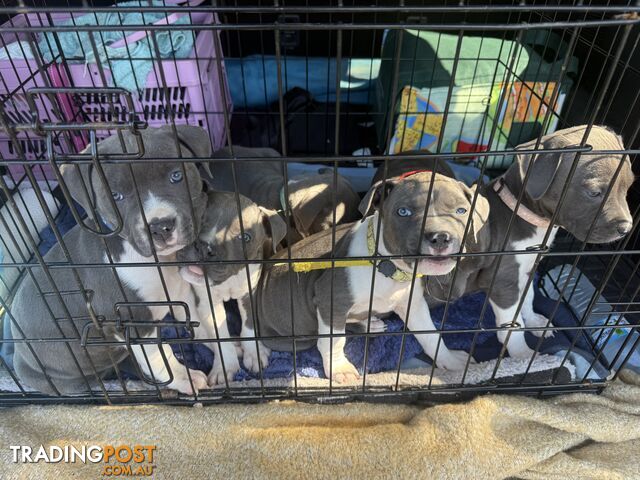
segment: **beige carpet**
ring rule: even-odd
[[[291,402],[238,406],[233,405],[195,408],[143,406],[129,407],[30,406],[0,410],[0,479],[44,479],[101,478],[102,464],[32,464],[12,463],[9,444],[30,445],[152,444],[156,446],[154,478],[180,479],[219,478],[293,479],[330,478],[404,478],[491,479],[512,477],[528,479],[621,479],[640,478],[640,376],[625,371],[602,395],[574,394],[543,400],[522,397],[493,395],[480,397],[468,403],[444,405],[428,408],[366,404],[361,403],[338,406],[298,404]]]

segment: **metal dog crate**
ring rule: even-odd
[[[1,288],[2,325],[12,322],[12,301],[20,281],[38,266],[45,270],[87,268],[68,262],[46,264],[42,254],[63,236],[62,221],[71,217],[54,172],[63,164],[92,162],[90,155],[80,153],[91,139],[166,124],[193,124],[208,128],[214,149],[240,141],[244,146],[275,146],[283,156],[279,163],[320,164],[334,171],[340,166],[363,172],[388,160],[398,118],[413,113],[400,102],[403,88],[421,83],[430,91],[440,87],[439,135],[424,155],[438,156],[476,167],[480,175],[497,176],[508,165],[518,143],[541,137],[545,131],[583,124],[609,126],[622,136],[635,172],[639,172],[640,83],[640,7],[633,2],[529,1],[465,1],[439,5],[426,1],[270,1],[142,2],[130,11],[188,15],[187,25],[125,23],[106,26],[65,24],[63,19],[116,14],[109,1],[37,1],[1,3],[0,51],[21,40],[13,52],[0,58],[0,187],[2,191]],[[115,372],[112,378],[99,379],[100,388],[75,396],[44,395],[26,387],[11,369],[11,349],[16,343],[81,342],[81,337],[11,338],[6,329],[0,339],[0,403],[198,403],[251,402],[291,398],[316,402],[373,401],[447,401],[489,392],[505,392],[533,395],[602,390],[636,354],[640,344],[638,333],[640,298],[640,184],[636,181],[628,197],[635,228],[624,240],[608,245],[587,245],[566,234],[559,235],[552,249],[542,246],[532,252],[494,252],[498,255],[535,254],[538,269],[528,280],[553,302],[552,317],[562,309],[574,322],[553,329],[574,339],[554,355],[559,361],[546,377],[533,374],[534,357],[517,375],[497,377],[501,363],[509,361],[504,349],[498,350],[488,376],[480,381],[437,381],[436,370],[417,355],[423,377],[413,385],[400,381],[408,366],[399,360],[385,383],[369,381],[376,373],[364,369],[359,386],[343,386],[330,380],[309,383],[294,354],[282,380],[266,375],[243,382],[227,378],[225,384],[190,397]],[[98,53],[95,39],[114,30],[129,35],[141,32],[151,41],[150,87],[132,91],[114,86],[109,69],[119,60]],[[456,74],[466,63],[491,67],[480,82],[491,88],[472,106],[487,148],[459,143],[454,150],[445,150],[443,136],[459,113],[453,105],[460,92]],[[188,60],[160,56],[159,34],[186,29],[194,32],[196,40]],[[99,61],[85,65],[66,56],[60,37],[67,32],[95,32],[94,40],[82,46]],[[402,339],[398,346],[403,351],[412,334],[402,327],[389,333],[346,333],[347,338],[364,341],[364,365],[377,337]],[[417,46],[423,31],[438,40],[453,39],[454,50],[425,56]],[[481,336],[495,336],[496,328],[475,325],[446,331],[448,335],[468,335],[472,352]],[[173,346],[183,359],[203,341],[177,335],[162,341]],[[579,371],[571,366],[578,342],[592,354]],[[41,50],[43,37],[58,45],[58,55],[48,59]],[[463,42],[497,45],[497,53],[478,49],[470,55]],[[55,293],[59,296],[98,294],[79,285],[76,291]],[[523,70],[520,63],[525,52],[540,63]],[[141,163],[137,158],[100,159],[96,162]],[[85,320],[99,330],[105,318]],[[32,58],[19,58],[26,48],[33,50]],[[516,127],[512,115],[525,109]],[[480,310],[491,309],[485,298]],[[589,151],[581,144],[573,152]]]

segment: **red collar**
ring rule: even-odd
[[[399,176],[398,178],[400,179],[404,179],[408,177],[412,176],[419,173],[432,173],[432,171],[430,170],[415,170],[407,172],[406,172]]]

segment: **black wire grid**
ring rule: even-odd
[[[137,153],[101,158],[94,146],[99,139],[145,128],[154,115],[173,126],[186,122],[210,128],[209,118],[222,118],[226,143],[232,152],[229,158],[177,159],[181,162],[211,162],[234,160],[231,126],[232,108],[225,101],[219,111],[175,110],[175,100],[184,94],[181,85],[167,85],[163,64],[177,60],[161,60],[155,35],[162,31],[191,29],[197,34],[211,30],[219,40],[207,58],[195,48],[195,60],[206,60],[218,76],[220,92],[226,92],[223,55],[241,57],[248,54],[274,55],[277,62],[278,102],[267,112],[279,134],[280,159],[242,158],[243,162],[271,160],[280,163],[287,193],[287,162],[323,163],[333,169],[335,184],[338,166],[353,164],[356,158],[344,153],[343,145],[353,132],[348,129],[353,116],[364,122],[383,117],[385,127],[368,154],[356,160],[386,166],[386,150],[393,133],[400,64],[417,59],[401,58],[402,41],[409,41],[404,29],[427,30],[457,34],[458,41],[438,145],[433,151],[405,157],[440,156],[458,62],[465,55],[460,49],[464,35],[479,35],[501,39],[505,50],[529,30],[551,30],[568,46],[561,55],[545,44],[539,53],[550,62],[557,77],[539,79],[556,99],[573,55],[581,60],[560,112],[551,107],[536,113],[543,128],[554,119],[559,129],[581,124],[606,124],[622,135],[635,171],[639,149],[640,111],[640,57],[636,49],[639,39],[640,7],[635,4],[564,2],[465,3],[436,6],[418,2],[340,2],[335,5],[281,5],[275,0],[271,4],[245,5],[240,0],[190,6],[135,7],[140,12],[217,13],[220,23],[177,25],[62,26],[53,19],[59,13],[79,15],[114,12],[114,8],[85,1],[82,5],[44,0],[35,6],[2,1],[2,47],[18,39],[26,40],[35,52],[39,34],[75,31],[100,32],[115,30],[130,33],[145,29],[153,46],[158,112],[136,111],[130,91],[111,87],[103,71],[112,65],[103,65],[94,40],[82,48],[94,52],[98,75],[91,75],[91,87],[48,85],[46,72],[55,62],[69,80],[72,76],[56,35],[60,57],[48,64],[39,57],[25,66],[9,58],[13,75],[20,73],[20,86],[9,89],[1,69],[0,129],[5,131],[11,149],[0,160],[0,167],[25,166],[23,173],[8,169],[0,180],[4,203],[10,207],[0,220],[9,237],[0,239],[2,250],[14,252],[19,244],[28,245],[32,255],[6,255],[0,268],[21,270],[21,275],[33,277],[32,268],[43,268],[49,278],[54,269],[70,269],[75,276],[78,289],[44,294],[56,297],[62,304],[69,295],[81,295],[90,307],[93,292],[84,288],[77,272],[81,268],[108,269],[118,278],[114,264],[73,264],[63,237],[40,192],[44,190],[61,197],[47,180],[39,182],[47,165],[57,171],[64,163],[91,164],[100,172],[102,163],[136,164],[145,149],[140,141]],[[538,273],[560,264],[568,277],[585,276],[596,288],[582,317],[574,313],[576,326],[553,328],[580,331],[601,329],[595,357],[587,373],[570,381],[557,375],[540,384],[523,375],[511,381],[497,382],[494,376],[505,355],[503,348],[491,378],[479,385],[466,382],[468,363],[459,384],[433,384],[433,367],[421,387],[405,387],[400,382],[400,361],[394,382],[384,386],[368,386],[366,368],[359,387],[345,387],[330,381],[327,388],[303,386],[295,371],[295,341],[310,337],[292,335],[294,376],[290,387],[275,387],[265,384],[261,369],[258,387],[232,383],[228,376],[221,388],[186,397],[164,389],[162,384],[151,382],[153,388],[137,389],[122,378],[118,365],[113,365],[118,388],[99,379],[100,388],[75,397],[50,396],[29,392],[0,356],[0,368],[10,376],[18,391],[0,392],[0,404],[32,402],[168,402],[175,403],[249,401],[289,398],[328,402],[381,399],[397,401],[438,400],[490,392],[513,392],[538,395],[602,389],[607,381],[586,378],[598,361],[608,367],[621,360],[626,361],[638,346],[630,334],[609,366],[601,353],[612,337],[612,325],[590,326],[585,322],[599,305],[602,294],[611,308],[610,318],[623,316],[630,323],[613,325],[622,330],[637,330],[640,299],[639,190],[635,185],[629,199],[634,219],[634,231],[621,242],[605,246],[592,246],[566,235],[559,236],[552,250],[547,245],[550,229],[540,247],[525,251],[479,252],[471,255],[534,255]],[[300,115],[324,119],[333,144],[323,152],[291,153],[285,98],[286,58],[291,55],[336,59],[336,98],[331,109],[307,111]],[[397,31],[392,76],[388,108],[354,112],[341,94],[340,67],[348,58],[380,58],[384,31]],[[23,183],[32,186],[67,261],[49,263],[37,252],[41,237],[29,234],[32,214],[20,215],[13,198]],[[122,341],[88,339],[87,331],[100,331],[106,321],[89,307],[85,318],[50,319],[87,325],[73,337],[4,339],[0,342],[61,342],[67,345],[83,342],[85,354],[91,356],[91,345],[154,344],[159,338],[127,338]],[[502,157],[505,168],[516,144],[479,153],[446,153],[447,158],[462,162],[473,160],[483,174],[495,174],[486,159]],[[560,281],[560,277],[542,287],[543,292],[558,298],[551,322],[561,304],[571,302],[578,282]],[[509,51],[509,62],[496,61],[494,84],[520,80],[514,69],[522,51]],[[0,300],[5,322],[14,322],[10,307],[18,283],[3,286],[8,293]],[[406,336],[415,333],[437,334],[442,342],[442,331],[410,332],[405,329],[399,332],[342,334],[369,338],[379,335],[402,335],[402,353]],[[447,329],[446,334],[473,333],[472,354],[480,332],[496,332],[498,328]],[[585,136],[579,146],[561,150],[576,153],[574,167],[580,156],[594,153]],[[193,342],[218,343],[230,340],[178,338],[162,341],[182,347]],[[165,298],[157,301],[173,310],[187,307],[178,299],[170,298],[164,284]],[[63,100],[68,98],[77,108],[73,118],[65,114]],[[260,113],[247,108],[235,108],[234,118]],[[499,130],[498,122],[494,122],[488,141],[491,148]],[[94,228],[72,207],[73,216],[85,228]],[[104,106],[99,112],[81,107],[96,101]],[[529,102],[536,93],[523,81],[529,93],[517,101]],[[90,153],[80,153],[79,140],[90,145]],[[498,101],[498,112],[508,97],[504,88]],[[149,264],[119,263],[118,267],[149,267]],[[113,309],[146,307],[130,303]],[[175,162],[176,158],[157,158],[156,162]],[[527,289],[534,281],[533,271],[527,281]],[[238,260],[245,265],[248,279],[250,262]],[[139,85],[140,96],[151,94]],[[51,111],[50,118],[41,118],[44,110]],[[415,259],[420,256],[378,257]],[[540,149],[541,132],[533,150]],[[569,362],[570,348],[561,363]],[[255,285],[250,285],[253,307]],[[447,320],[449,292],[443,322]],[[102,237],[114,232],[96,231]],[[241,209],[236,187],[237,211]],[[489,306],[486,300],[479,318]],[[112,256],[104,242],[109,262]],[[117,287],[125,294],[119,279]]]

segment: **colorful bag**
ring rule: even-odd
[[[560,111],[567,93],[572,85],[571,74],[577,71],[577,59],[571,57],[562,83],[556,90],[567,46],[555,33],[548,31],[530,31],[523,35],[522,42],[486,37],[463,36],[458,53],[458,35],[416,30],[403,30],[399,59],[396,58],[399,31],[387,31],[383,44],[381,66],[377,87],[377,110],[380,114],[376,118],[380,143],[384,144],[389,121],[394,124],[391,140],[385,149],[391,153],[420,149],[435,151],[440,143],[440,152],[480,152],[490,150],[510,149],[543,133],[550,133],[556,128]],[[501,154],[488,158],[488,168],[506,168],[513,160]],[[450,102],[444,131],[442,125],[449,91],[452,84]],[[498,103],[504,92],[506,96],[498,112]],[[488,145],[491,131],[496,128],[492,143]],[[474,157],[465,157],[458,160],[465,163]],[[547,122],[543,122],[549,109],[552,111]],[[395,74],[396,59],[399,67]]]
[[[552,102],[554,106],[544,134],[554,131],[558,122],[557,112],[561,110],[566,95],[562,92],[553,103],[553,97],[556,83],[552,82],[514,82],[509,84],[483,85],[453,88],[445,128],[442,124],[449,88],[420,89],[405,87],[401,93],[399,112],[394,132],[388,151],[393,154],[414,150],[436,151],[440,142],[439,151],[450,153],[483,152],[489,150],[489,141],[494,130],[491,150],[503,150],[521,143],[520,139],[538,136],[535,126],[544,120]],[[498,155],[487,157],[491,168],[507,167],[511,160]],[[497,110],[499,101],[505,88],[507,92],[499,114]],[[477,157],[463,157],[458,160],[464,162],[473,161]],[[438,139],[442,131],[442,140]]]

